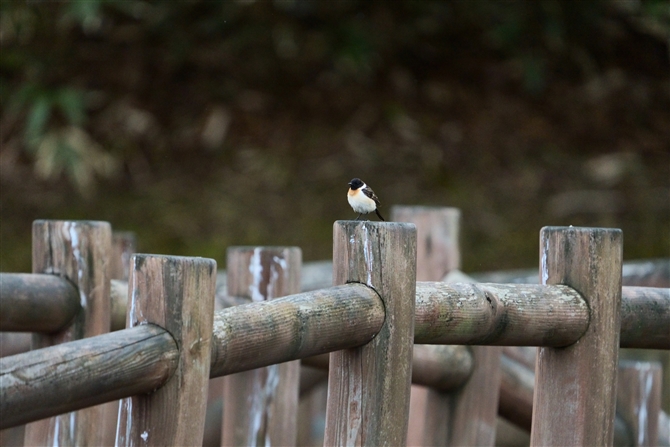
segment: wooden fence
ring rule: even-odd
[[[220,445],[296,445],[300,362],[328,369],[328,393],[324,445],[494,445],[497,414],[531,431],[531,445],[649,445],[667,440],[667,416],[660,409],[661,370],[656,363],[618,363],[619,347],[670,350],[670,289],[622,285],[622,232],[613,229],[546,227],[540,234],[540,284],[477,283],[457,273],[464,282],[441,282],[455,276],[460,263],[457,210],[416,207],[395,207],[393,219],[413,223],[336,221],[331,286],[300,293],[301,289],[322,286],[313,271],[327,269],[329,264],[303,267],[299,248],[286,247],[242,247],[229,249],[226,292],[221,292],[214,260],[140,254],[128,257],[134,243],[130,235],[112,236],[110,225],[102,222],[36,221],[33,227],[33,274],[2,274],[0,330],[34,332],[32,351],[0,358],[0,429],[26,424],[24,445],[202,445],[210,379],[225,376],[222,387],[224,405]],[[526,358],[520,361],[518,346],[538,346],[535,375]],[[126,315],[125,329],[109,332],[119,326],[119,315]]]

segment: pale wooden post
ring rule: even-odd
[[[363,283],[376,290],[385,304],[386,318],[380,331],[372,341],[361,347],[330,353],[329,383],[324,446],[400,446],[406,443],[410,392],[416,281],[416,228],[413,224],[389,222],[336,221],[334,225],[333,276],[335,285],[353,282]]]
[[[647,446],[656,445],[658,438],[658,428],[661,399],[662,371],[660,363],[656,362],[621,361],[619,365],[617,395],[617,412],[623,419],[631,431],[634,446]]]
[[[420,386],[412,386],[408,440],[409,446],[493,446],[495,439],[495,430],[498,405],[498,389],[501,379],[500,365],[501,347],[477,346],[471,348],[475,367],[466,384],[457,391],[446,393]],[[417,230],[417,281],[440,281],[451,271],[460,269],[460,258],[459,235],[461,214],[460,209],[416,206],[394,206],[392,212],[392,220],[415,223]],[[413,349],[423,349],[420,344]]]
[[[110,280],[117,280],[128,281],[130,269],[130,260],[136,249],[136,237],[134,232],[127,232],[113,231],[112,235],[111,254],[109,261]],[[118,410],[120,401],[114,401],[103,405],[103,409],[104,413],[101,430],[102,430],[103,441],[101,445],[110,446],[114,445],[116,434],[118,419]],[[119,318],[126,313],[126,306],[121,307],[119,302],[112,301],[110,317],[113,321],[118,313]]]
[[[620,321],[623,233],[617,229],[562,227],[544,227],[540,237],[540,277],[543,284],[565,284],[577,290],[588,304],[591,313],[589,327],[579,341],[565,348],[539,348],[537,356],[531,437],[531,446],[567,445],[604,446],[613,444]]]
[[[439,208],[416,206],[393,206],[391,216],[392,221],[414,223],[417,229],[417,281],[440,281],[449,272],[460,267],[459,232],[460,210],[455,208]],[[411,390],[407,446],[446,446],[449,432],[448,426],[450,398],[448,394],[419,385],[412,385]],[[419,344],[414,349],[422,349]]]
[[[38,220],[33,223],[33,273],[45,273],[58,275],[66,278],[78,288],[80,298],[81,310],[67,329],[55,334],[33,334],[33,349],[43,348],[65,342],[107,333],[110,327],[110,309],[108,265],[111,245],[111,226],[108,222],[88,221],[62,221]],[[63,446],[86,445],[99,445],[103,442],[100,427],[103,417],[102,407],[98,406],[31,423],[26,426],[25,439],[25,446],[59,445]]]
[[[221,444],[225,446],[260,446],[267,445],[290,446],[296,444],[300,362],[297,360],[231,375],[224,377],[223,416]],[[255,301],[264,301],[300,292],[300,272],[302,260],[301,250],[296,247],[234,247],[228,249],[227,266],[227,281],[228,295],[238,297],[248,297]]]
[[[447,207],[407,206],[394,206],[391,213],[393,221],[413,223],[417,229],[417,281],[441,281],[449,272],[461,268],[461,257],[459,239],[461,214],[460,209]]]
[[[146,324],[156,324],[169,332],[177,343],[180,353],[177,369],[165,385],[150,394],[134,396],[123,400],[120,406],[116,445],[167,446],[194,446],[202,444],[210,365],[216,273],[216,262],[212,259],[138,254],[132,257],[132,272],[129,283],[128,327]]]
[[[500,364],[502,352],[502,347],[496,346],[475,346],[471,348],[474,366],[473,372],[465,385],[451,394],[449,421],[448,446],[493,446],[495,442],[501,372]]]
[[[112,254],[110,264],[110,278],[112,279],[128,281],[130,272],[130,263],[132,255],[136,252],[137,244],[137,239],[135,233],[126,231],[114,231],[112,234]]]

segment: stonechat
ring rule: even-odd
[[[378,207],[381,205],[379,200],[371,188],[366,185],[363,181],[358,178],[354,178],[349,182],[348,201],[355,212],[359,213],[358,217],[354,220],[359,220],[362,214],[367,214],[374,211],[381,220],[385,221],[378,210]]]

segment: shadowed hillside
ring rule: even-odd
[[[670,256],[670,92],[667,2],[478,1],[474,2],[295,2],[78,2],[44,3],[3,2],[0,34],[1,64],[1,271],[30,271],[30,221],[39,218],[108,220],[117,229],[136,231],[142,251],[214,257],[223,266],[226,246],[246,244],[300,245],[306,260],[331,258],[333,220],[355,218],[344,197],[349,179],[359,176],[375,188],[387,215],[392,204],[417,204],[460,207],[463,211],[464,268],[468,271],[537,266],[538,234],[541,225],[617,226],[625,230],[625,259]]]

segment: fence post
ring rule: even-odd
[[[330,360],[328,394],[324,445],[331,446],[359,445],[364,446],[400,446],[406,444],[410,391],[416,281],[416,228],[412,224],[392,222],[335,221],[334,226],[333,275],[335,285],[356,282],[366,284],[377,291],[385,305],[386,319],[380,331],[372,341],[361,347],[331,353]]]
[[[132,270],[128,290],[129,295],[127,328],[143,324],[155,324],[169,331],[179,346],[180,355],[177,370],[164,386],[150,394],[134,396],[123,400],[120,406],[116,445],[174,446],[193,446],[202,444],[211,354],[211,343],[216,274],[216,262],[212,259],[138,254],[132,257]]]
[[[437,446],[458,445],[485,446],[494,444],[498,399],[498,390],[501,379],[500,360],[502,348],[493,346],[470,347],[475,365],[472,375],[466,384],[458,390],[450,393],[444,393],[424,387],[413,386],[410,407],[410,426],[408,436],[408,446]],[[417,281],[440,281],[450,272],[460,268],[461,257],[459,244],[460,210],[456,208],[444,208],[416,206],[394,206],[391,220],[415,223],[417,230]],[[420,344],[413,349],[423,349]]]
[[[132,255],[136,252],[137,242],[135,233],[127,231],[114,231],[112,234],[112,255],[110,263],[110,278],[112,279],[128,281],[130,270],[130,263]]]
[[[110,307],[108,266],[111,243],[111,227],[109,223],[96,221],[68,221],[38,220],[33,223],[33,273],[55,274],[68,279],[78,288],[81,301],[81,310],[68,328],[58,333],[45,335],[33,334],[32,348],[36,349],[109,332],[110,324]],[[25,446],[57,445],[62,446],[85,445],[101,445],[102,437],[99,425],[103,417],[102,406],[98,406],[31,423],[26,426]]]
[[[271,445],[290,446],[296,444],[300,361],[292,361],[227,376],[224,379],[222,434],[221,444],[225,446],[254,446]],[[230,247],[227,256],[227,283],[228,295],[239,297],[244,296],[256,301],[264,301],[300,292],[300,272],[302,260],[301,250],[296,247]]]
[[[590,310],[590,322],[587,330],[579,341],[565,348],[538,347],[531,435],[531,446],[564,445],[612,445],[616,397],[616,384],[620,322],[623,233],[617,229],[565,227],[544,227],[540,236],[540,276],[543,284],[563,284],[571,286],[583,296]]]
[[[460,267],[459,234],[460,210],[456,208],[439,208],[416,206],[393,206],[391,214],[391,221],[414,223],[417,229],[417,281],[440,281],[449,272]],[[449,433],[449,395],[423,386],[412,385],[411,390],[407,446],[446,446]],[[421,345],[414,345],[414,351],[421,349]]]
[[[111,252],[111,256],[109,260],[109,274],[110,280],[117,280],[128,281],[130,269],[130,260],[136,249],[136,237],[134,232],[125,232],[113,231],[112,235]],[[121,401],[112,401],[104,405],[104,414],[101,428],[103,440],[101,445],[108,446],[114,445],[118,420],[118,409]],[[110,315],[111,321],[115,321],[117,313],[121,317],[125,312],[125,307],[121,308],[120,303],[112,301]],[[109,330],[114,330],[113,327]]]
[[[662,369],[660,363],[656,362],[626,361],[621,361],[619,365],[617,393],[617,412],[623,419],[631,431],[634,446],[645,446],[656,445],[658,438],[658,429],[661,395]]]

